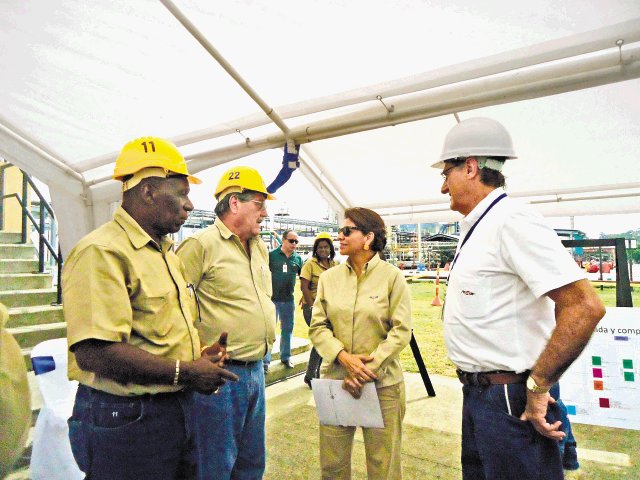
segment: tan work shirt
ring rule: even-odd
[[[340,379],[345,378],[346,370],[335,360],[341,350],[354,354],[372,355],[374,360],[366,364],[378,377],[375,387],[384,387],[400,383],[403,379],[399,355],[411,339],[411,309],[409,293],[406,282],[400,270],[375,255],[365,266],[359,279],[348,261],[328,270],[320,276],[318,291],[314,305],[309,333],[311,340],[323,359],[323,374],[325,378]]]
[[[214,224],[184,240],[176,252],[185,265],[187,281],[195,285],[200,307],[200,318],[196,323],[203,345],[209,345],[218,340],[220,332],[228,332],[228,351],[231,357],[239,360],[252,361],[262,359],[271,348],[275,339],[275,307],[271,299],[272,289],[267,247],[259,236],[249,239],[249,257],[239,237],[231,232],[220,219],[216,219]]]
[[[306,261],[301,270],[300,277],[309,281],[309,285],[308,287],[313,299],[315,299],[317,294],[318,284],[320,275],[329,268],[334,267],[338,263],[334,260],[330,260],[328,268],[319,262],[316,258],[312,256]],[[301,304],[306,305],[303,295]]]
[[[112,220],[86,236],[74,247],[64,265],[62,277],[64,314],[67,325],[70,350],[78,342],[89,339],[127,343],[158,356],[189,361],[199,358],[200,343],[192,316],[195,300],[192,291],[188,289],[181,262],[172,250],[172,241],[164,236],[159,247],[126,211],[119,206]],[[74,355],[69,353],[69,378],[99,390],[118,395],[134,395],[180,390],[170,385],[150,385],[122,384],[79,368]]]
[[[8,312],[4,305],[0,304],[0,416],[1,420],[0,425],[0,478],[4,478],[11,470],[13,464],[17,461],[25,447],[32,419],[29,387],[26,368],[20,348],[16,341],[4,328],[9,318]]]

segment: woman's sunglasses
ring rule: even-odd
[[[362,233],[366,233],[366,230],[362,228],[354,226],[345,226],[338,229],[338,234],[342,233],[345,237],[347,237],[351,235],[352,231],[361,231]]]

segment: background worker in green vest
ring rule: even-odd
[[[276,319],[281,325],[280,350],[280,361],[288,368],[293,368],[294,366],[290,359],[291,355],[291,338],[293,330],[295,310],[294,297],[294,290],[296,282],[296,278],[301,272],[303,261],[296,251],[299,241],[297,233],[292,230],[285,230],[282,235],[282,244],[269,253],[269,266],[272,276],[272,300],[276,308]],[[271,357],[270,351],[265,358],[265,373],[267,372]]]

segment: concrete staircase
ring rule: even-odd
[[[8,308],[10,316],[7,326],[8,331],[16,338],[22,350],[27,367],[31,371],[30,353],[32,348],[42,341],[66,336],[66,325],[63,318],[61,305],[55,305],[56,299],[56,290],[52,284],[52,275],[48,273],[38,273],[37,251],[32,243],[22,244],[20,233],[0,232],[0,302]]]

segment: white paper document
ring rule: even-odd
[[[363,388],[361,397],[357,399],[353,398],[347,391],[342,388],[343,380],[312,379],[312,389],[320,423],[325,425],[356,426],[375,428],[383,428],[384,424],[376,389],[374,383],[368,382]]]

